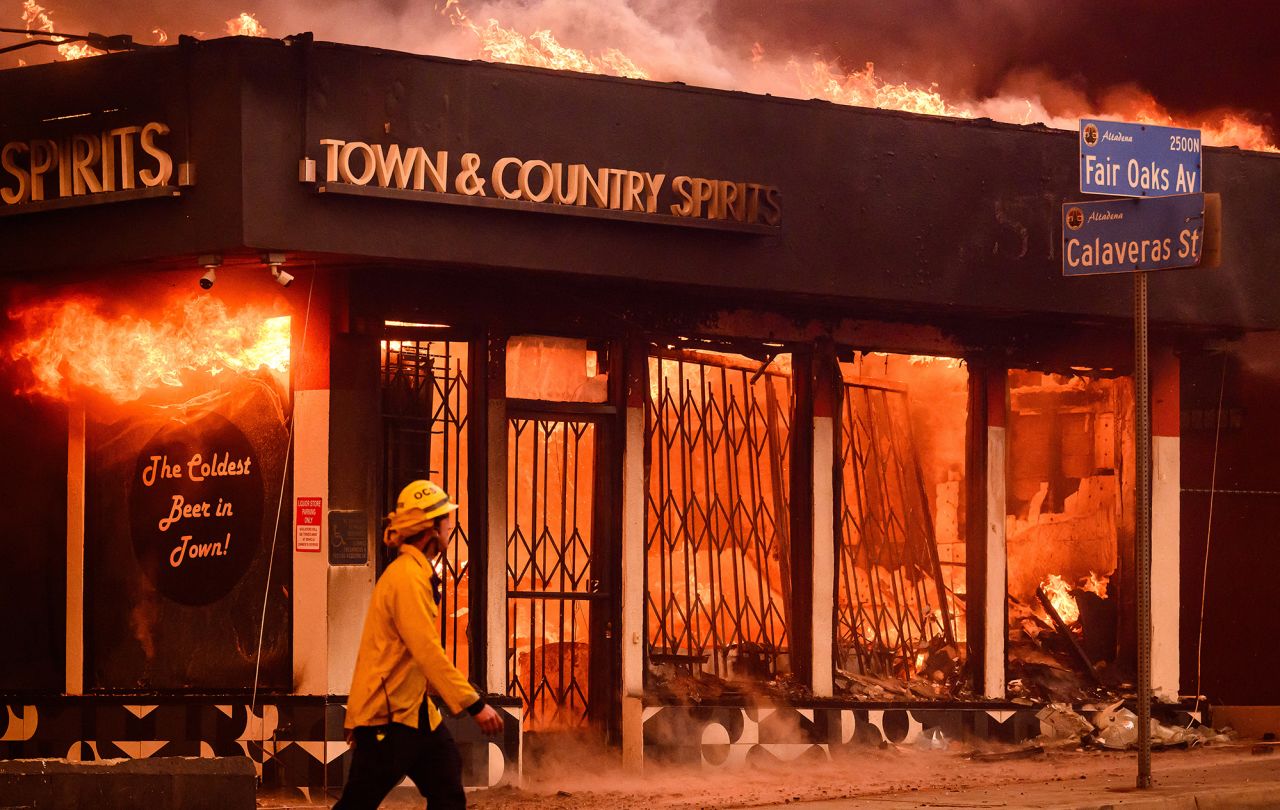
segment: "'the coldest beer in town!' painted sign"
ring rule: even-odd
[[[1080,192],[1105,195],[1154,197],[1202,192],[1201,135],[1199,130],[1156,126],[1089,119],[1080,119]]]

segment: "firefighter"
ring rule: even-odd
[[[401,490],[382,541],[399,552],[375,586],[363,629],[344,723],[346,740],[354,747],[349,777],[335,810],[374,808],[407,775],[427,800],[430,810],[465,807],[460,754],[434,701],[424,695],[428,690],[440,696],[453,713],[468,712],[484,733],[495,734],[504,726],[499,715],[453,665],[442,646],[437,624],[442,585],[432,563],[448,549],[457,507],[442,488],[427,480],[416,480]]]

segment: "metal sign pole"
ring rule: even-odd
[[[1137,590],[1138,726],[1138,766],[1137,789],[1152,788],[1151,763],[1151,652],[1152,642],[1151,619],[1151,440],[1148,341],[1148,281],[1146,272],[1135,272],[1134,277],[1136,456],[1137,476],[1136,555]]]

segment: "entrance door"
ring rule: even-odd
[[[610,485],[600,473],[608,443],[609,421],[595,407],[596,413],[574,413],[574,406],[525,403],[508,409],[508,539],[507,543],[508,693],[523,699],[527,732],[602,730],[608,726],[612,692],[612,616],[610,560]]]

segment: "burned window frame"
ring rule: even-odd
[[[470,327],[439,324],[412,325],[384,321],[378,337],[378,412],[380,421],[378,467],[378,502],[383,512],[377,516],[378,537],[375,541],[376,572],[379,576],[394,557],[380,541],[383,518],[394,506],[398,491],[412,479],[400,480],[406,473],[393,471],[391,435],[394,421],[404,416],[389,412],[387,385],[386,351],[382,344],[391,341],[458,344],[466,347],[465,378],[459,384],[465,387],[466,452],[453,454],[459,464],[465,464],[465,477],[456,469],[446,480],[427,475],[459,499],[458,487],[465,488],[469,505],[465,519],[456,523],[447,566],[450,576],[445,585],[440,614],[442,642],[454,663],[474,678],[483,671],[486,657],[485,631],[484,562],[487,543],[487,492],[484,481],[487,410],[486,387],[486,344]],[[459,631],[457,617],[449,628],[450,604],[465,577],[469,596],[466,605],[456,605],[467,609],[466,630]],[[457,661],[457,644],[453,639],[460,632],[468,634],[467,661]],[[464,571],[458,568],[459,538],[467,542],[467,559]]]
[[[973,553],[974,526],[981,522],[973,503],[973,481],[984,478],[985,466],[974,453],[975,391],[982,375],[966,352],[942,354],[890,347],[844,345],[836,347],[834,376],[833,471],[835,589],[833,593],[832,650],[834,671],[841,672],[844,652],[851,654],[871,680],[862,683],[851,677],[850,687],[896,699],[935,700],[963,697],[974,685],[972,662],[981,658],[980,614],[982,607],[980,583],[975,583],[974,567],[981,571],[982,557]],[[870,614],[860,605],[848,616],[841,604],[862,596],[855,558],[850,558],[849,534],[857,529],[857,511],[865,521],[888,504],[891,494],[880,485],[881,504],[868,507],[860,498],[852,509],[847,494],[850,473],[859,478],[858,460],[865,460],[866,446],[859,450],[849,439],[851,421],[860,425],[859,435],[875,444],[877,430],[869,429],[865,419],[894,406],[889,400],[899,395],[908,434],[914,433],[906,387],[890,380],[865,377],[847,380],[844,365],[870,353],[909,357],[920,354],[953,360],[965,368],[965,413],[962,448],[964,463],[957,495],[957,540],[965,549],[964,563],[949,563],[966,569],[957,579],[965,591],[948,598],[948,580],[955,584],[957,577],[944,573],[939,555],[934,517],[913,435],[909,435],[905,447],[895,439],[886,444],[894,466],[910,465],[912,469],[881,477],[903,492],[910,488],[914,505],[905,516],[890,508],[888,521],[899,526],[902,543],[880,548],[896,561],[889,583],[894,594],[909,604],[883,607],[872,598]],[[909,560],[900,558],[913,533],[924,546],[929,582],[900,575]],[[922,634],[932,625],[937,631],[926,651],[906,648],[912,627]],[[936,670],[943,675],[942,688],[915,688],[910,682]],[[879,585],[882,577],[864,573],[862,585]],[[901,690],[889,683],[893,678],[903,681]],[[869,649],[864,642],[878,643],[882,649]],[[877,557],[871,569],[885,567]],[[964,641],[958,640],[963,620]],[[878,615],[892,607],[892,615]]]
[[[650,335],[636,350],[643,352],[644,446],[644,599],[643,603],[645,679],[647,691],[663,692],[654,668],[664,664],[689,675],[702,670],[721,677],[731,673],[727,655],[734,654],[736,670],[758,680],[771,679],[789,670],[796,679],[805,680],[809,669],[808,653],[809,611],[796,610],[796,595],[811,589],[810,504],[809,484],[812,430],[796,428],[812,422],[812,402],[807,380],[811,346],[739,339],[677,338]],[[654,602],[651,551],[658,535],[653,516],[667,512],[654,501],[655,476],[662,476],[661,465],[655,471],[655,442],[662,440],[656,420],[653,390],[662,384],[652,376],[652,362],[672,362],[711,366],[700,362],[697,350],[723,355],[740,355],[748,360],[739,368],[729,368],[736,360],[727,357],[724,371],[742,374],[744,385],[754,386],[753,377],[779,373],[768,369],[778,355],[790,355],[787,402],[775,401],[772,407],[784,418],[786,436],[761,436],[753,445],[771,444],[778,463],[770,465],[774,494],[782,499],[770,515],[773,531],[788,538],[785,543],[776,543],[780,587],[784,588],[781,603],[760,606],[760,633],[748,638],[738,629],[733,639],[721,639],[716,615],[722,606],[703,607],[704,620],[715,620],[700,640],[689,632],[688,621],[697,605],[685,604],[686,632],[679,638],[670,627],[654,627],[654,618],[670,614],[674,607]],[[765,620],[772,618],[782,634],[766,634]],[[683,652],[671,649],[671,642],[693,644]],[[699,432],[706,428],[705,414],[697,426]],[[673,594],[663,594],[659,599],[670,603]],[[779,521],[776,512],[785,510],[785,519]],[[770,385],[760,397],[774,393]],[[686,586],[685,602],[692,602]]]

